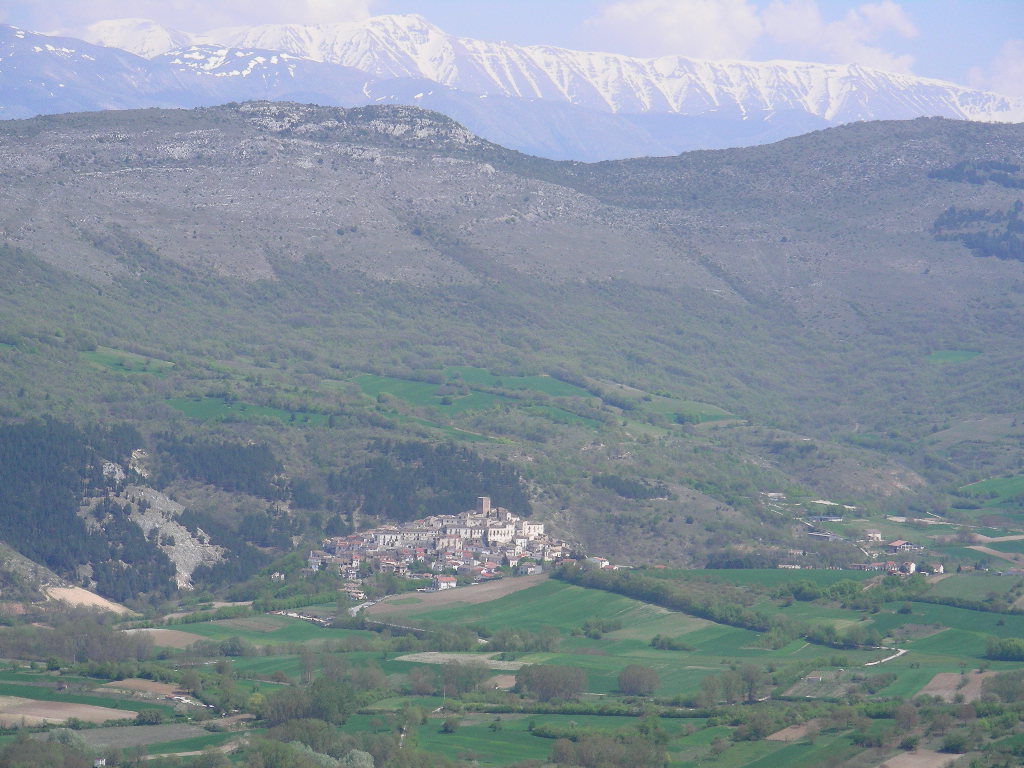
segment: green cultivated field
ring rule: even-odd
[[[660,610],[627,598],[578,587],[553,580],[548,580],[538,585],[483,604],[446,607],[427,612],[411,614],[410,621],[421,617],[441,624],[484,625],[493,630],[508,627],[521,628],[534,631],[543,626],[553,626],[567,634],[591,617],[617,618],[635,625],[636,612]]]
[[[550,376],[542,375],[514,376],[497,376],[484,369],[460,366],[444,368],[444,374],[450,378],[458,376],[471,387],[501,388],[513,390],[527,390],[555,397],[574,397],[593,398],[592,394],[586,390]]]
[[[237,733],[211,733],[206,735],[172,741],[154,743],[146,749],[151,754],[172,754],[185,752],[200,751],[208,747],[219,746],[239,736]]]
[[[578,666],[586,671],[591,692],[607,694],[616,692],[618,673],[631,662],[653,668],[658,674],[660,683],[657,695],[668,697],[696,692],[703,677],[727,669],[724,660],[743,662],[797,661],[832,654],[832,650],[797,641],[777,651],[758,646],[759,633],[715,623],[616,595],[549,580],[539,585],[481,605],[456,606],[411,615],[408,620],[427,619],[440,624],[484,625],[490,629],[519,628],[534,631],[545,625],[556,627],[564,635],[557,653],[531,653],[518,656],[518,661]],[[598,640],[575,634],[587,619],[595,616],[621,621],[622,629],[607,632]],[[681,639],[695,649],[687,652],[651,648],[650,640],[657,634]],[[823,610],[822,614],[835,622],[852,624],[859,619],[858,613]],[[870,661],[880,657],[876,651],[844,651],[851,663]]]
[[[948,350],[940,350],[933,352],[925,357],[926,361],[933,364],[938,364],[961,363],[969,361],[981,354],[981,351],[971,350],[964,350],[950,349]]]
[[[165,375],[174,367],[173,363],[99,345],[95,350],[80,353],[81,359],[95,366],[116,372],[137,374],[146,373],[160,376]]]
[[[364,373],[350,380],[368,397],[376,398],[383,394],[392,396],[413,407],[428,408],[449,418],[493,408],[499,405],[513,406],[523,413],[539,417],[556,424],[598,429],[604,425],[600,420],[578,414],[555,403],[543,402],[545,398],[573,398],[586,400],[595,405],[600,402],[594,394],[582,388],[547,375],[498,375],[484,369],[464,366],[452,366],[438,372],[447,380],[445,384]],[[694,423],[732,419],[733,415],[712,405],[661,395],[654,395],[621,388],[631,393],[627,398],[636,405],[634,413],[667,418],[671,422],[679,418]],[[528,399],[531,395],[541,398],[542,402],[517,399],[492,390],[521,391]],[[442,426],[426,421],[423,425],[436,428]],[[465,387],[459,395],[459,387]]]
[[[328,416],[320,413],[292,412],[282,409],[256,405],[237,401],[229,401],[219,397],[208,397],[198,398],[178,397],[166,399],[166,403],[191,418],[201,421],[274,421],[289,424],[293,426],[325,426],[328,422]]]
[[[417,729],[416,738],[421,747],[433,752],[454,757],[464,755],[478,761],[480,765],[503,765],[529,759],[544,760],[550,755],[553,740],[532,735],[528,730],[529,719],[522,717],[485,715],[473,717],[451,734],[440,733],[442,720],[433,718]],[[490,725],[496,722],[500,725],[500,730],[491,730]],[[550,721],[554,718],[532,719],[538,722]]]
[[[986,479],[960,488],[959,492],[983,501],[983,507],[997,507],[1013,500],[1018,507],[1020,503],[1020,497],[1024,495],[1024,475],[1018,475],[1010,477]]]
[[[512,402],[511,398],[483,392],[471,392],[465,395],[449,395],[450,403],[446,403],[443,396],[437,394],[439,385],[430,383],[369,374],[365,374],[352,379],[367,396],[374,397],[386,393],[415,406],[437,408],[440,412],[452,415],[474,410],[483,410],[505,402]]]
[[[303,643],[315,641],[338,640],[358,632],[354,630],[323,628],[305,620],[273,615],[240,618],[181,625],[173,625],[173,628],[219,641],[234,637],[240,637],[256,645],[284,643]]]
[[[1003,576],[984,573],[970,573],[944,579],[930,587],[925,594],[929,597],[945,597],[978,600],[982,600],[990,593],[1004,594],[1021,580],[1017,577]],[[997,549],[995,545],[989,544],[992,548]]]
[[[638,409],[645,413],[662,415],[672,421],[677,415],[692,423],[700,423],[720,421],[734,419],[734,415],[714,405],[671,397],[654,395],[645,396],[637,403]]]
[[[718,582],[742,586],[747,585],[757,585],[770,588],[780,585],[808,581],[820,586],[828,586],[844,580],[862,581],[877,576],[877,574],[859,571],[808,569],[795,570],[785,569],[737,569],[705,570],[651,569],[645,571],[645,575],[676,580],[710,582]]]
[[[760,633],[712,622],[629,598],[552,579],[486,603],[450,605],[403,615],[401,623],[427,621],[447,625],[536,630],[549,625],[559,630],[560,642],[556,651],[509,654],[500,658],[531,664],[568,665],[584,670],[587,688],[579,706],[621,705],[617,676],[628,664],[640,664],[657,672],[659,705],[696,696],[705,678],[750,665],[780,674],[778,693],[791,689],[791,698],[768,707],[831,707],[869,679],[881,680],[869,699],[913,698],[939,673],[971,673],[982,665],[989,637],[1024,637],[1024,615],[996,614],[910,600],[880,605],[876,612],[850,610],[831,603],[797,601],[784,607],[766,597],[768,590],[805,580],[824,587],[844,579],[865,580],[873,575],[844,571],[657,571],[663,577],[707,586],[739,587],[754,598],[749,607],[813,623],[831,623],[843,629],[856,624],[899,635],[894,644],[908,653],[883,664],[864,666],[893,654],[893,648],[863,649],[837,649],[794,639],[778,649],[762,647]],[[506,766],[526,760],[546,761],[555,741],[531,733],[531,729],[551,725],[561,733],[612,732],[641,725],[639,717],[462,711],[454,733],[442,733],[441,707],[456,707],[450,696],[403,694],[406,677],[414,670],[440,674],[447,657],[434,657],[438,664],[404,660],[404,651],[381,652],[381,634],[360,630],[330,630],[283,616],[267,615],[179,626],[213,640],[241,636],[255,645],[280,644],[274,655],[254,655],[230,659],[239,686],[249,687],[279,671],[300,683],[310,662],[301,658],[299,645],[320,649],[320,641],[361,639],[369,650],[344,652],[344,664],[355,670],[377,665],[394,687],[391,694],[348,718],[341,731],[354,734],[393,734],[397,715],[412,705],[434,714],[410,734],[417,748],[485,766]],[[816,768],[828,759],[854,759],[863,748],[852,743],[850,728],[823,729],[812,741],[802,737],[792,742],[732,739],[750,706],[742,706],[708,724],[707,717],[658,718],[671,768]],[[1018,579],[987,574],[953,575],[928,588],[930,596],[975,599],[1011,588]],[[149,746],[150,753],[189,751],[231,740],[232,734],[206,734]],[[24,695],[22,680],[40,677],[14,670],[0,675],[0,694]],[[591,617],[621,622],[621,628],[586,638],[579,629]],[[692,650],[662,650],[649,645],[656,634],[685,642]],[[517,696],[505,700],[493,691],[474,694],[476,707],[495,695],[495,701],[526,703]],[[892,719],[873,717],[865,726],[871,734],[891,727]],[[396,601],[415,612],[423,598],[408,595]],[[806,678],[812,670],[824,670],[829,683],[820,685]],[[315,653],[312,674],[320,674],[327,656]],[[991,670],[1018,669],[1018,662],[991,662]],[[273,687],[261,682],[257,687],[268,695]],[[96,696],[84,696],[88,703],[99,703]]]
[[[983,545],[997,551],[1016,554],[1024,554],[1024,540],[1015,540],[1017,541],[993,542],[987,542]]]

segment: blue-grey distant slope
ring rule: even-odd
[[[151,21],[132,19],[101,22],[87,31],[92,43],[0,27],[0,116],[8,118],[81,110],[160,106],[187,107],[253,99],[302,101],[330,106],[359,106],[377,103],[411,104],[443,112],[487,139],[518,150],[555,159],[599,160],[766,143],[832,125],[861,121],[937,116],[967,120],[1013,122],[1024,119],[1024,105],[1009,98],[944,82],[852,66],[789,62],[701,61],[678,56],[642,60],[620,55],[479,41],[451,36],[417,15],[391,15],[355,23],[312,26],[280,25],[216,30],[200,35],[165,28]]]

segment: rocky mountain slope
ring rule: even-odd
[[[854,121],[939,116],[966,120],[1007,121],[1024,119],[1024,105],[1007,98],[939,81],[893,74],[860,67],[788,62],[714,62],[676,56],[641,60],[619,55],[481,41],[451,36],[417,15],[374,17],[363,22],[314,26],[284,25],[223,29],[199,35],[165,28],[148,20],[131,19],[100,22],[89,29],[89,41],[107,49],[132,52],[144,61],[102,55],[86,42],[47,38],[11,28],[0,28],[0,48],[4,53],[0,79],[9,95],[0,114],[17,117],[87,108],[119,108],[134,101],[134,106],[195,105],[263,98],[345,106],[385,102],[411,104],[440,111],[464,123],[474,132],[506,146],[549,157],[593,160],[762,143],[820,128]],[[106,94],[91,86],[98,78],[108,84]],[[116,80],[133,82],[135,95]]]
[[[0,412],[6,420],[53,412],[132,422],[153,443],[172,435],[252,447],[269,444],[305,506],[292,505],[315,531],[359,505],[338,493],[340,472],[373,465],[373,439],[456,440],[523,470],[535,509],[573,537],[624,556],[692,563],[730,546],[792,546],[803,541],[761,501],[766,492],[846,502],[857,509],[950,512],[949,492],[974,479],[1018,471],[1024,268],[1019,221],[1024,202],[1023,127],[931,119],[843,126],[763,147],[594,164],[545,161],[494,145],[442,115],[403,106],[342,109],[261,102],[193,110],[151,110],[51,116],[0,124],[0,252],[8,279],[7,301],[0,308]],[[202,529],[219,514],[258,531],[269,504],[276,504],[271,548],[296,533],[275,489],[234,502],[231,488],[210,494],[208,477],[153,486],[190,495]],[[525,393],[518,379],[540,374],[529,386],[562,382],[570,394]]]

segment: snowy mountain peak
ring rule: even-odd
[[[378,79],[410,78],[430,80],[468,94],[548,101],[613,114],[675,114],[679,115],[732,114],[739,118],[797,112],[808,114],[829,123],[932,115],[979,120],[1024,120],[1024,106],[1001,96],[973,91],[953,84],[878,71],[855,65],[828,65],[793,62],[704,61],[677,56],[643,59],[617,54],[568,50],[549,46],[520,46],[462,38],[448,34],[419,15],[382,15],[355,22],[309,25],[286,24],[214,30],[201,35],[190,35],[143,20],[129,19],[99,23],[90,28],[95,39],[151,58],[193,43],[285,53],[304,59],[354,68]]]
[[[195,37],[191,34],[164,26],[152,20],[139,18],[125,18],[97,22],[87,27],[82,38],[97,45],[125,50],[145,58],[151,58],[190,44]]]
[[[786,61],[754,62],[697,60],[675,55],[646,60],[618,54],[483,41],[450,35],[419,15],[381,15],[359,21],[314,25],[288,24],[219,29],[198,34],[172,29],[146,19],[121,19],[92,24],[87,36],[108,47],[93,46],[85,41],[30,35],[0,26],[0,57],[9,52],[0,73],[0,117],[125,106],[189,106],[255,99],[350,106],[379,103],[412,104],[446,113],[486,139],[549,157],[593,160],[757,144],[852,121],[905,119],[928,116],[987,121],[1024,121],[1024,102],[944,82],[850,65],[831,65]]]

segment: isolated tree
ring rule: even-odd
[[[475,689],[489,674],[488,669],[482,664],[477,663],[469,664],[464,664],[457,662],[450,662],[443,665],[441,671],[441,682],[443,690],[446,695],[455,695],[467,693]]]
[[[649,667],[635,664],[631,664],[621,670],[618,676],[618,688],[621,693],[631,696],[651,696],[658,687],[659,681],[657,672]]]
[[[198,671],[194,669],[188,669],[183,672],[179,685],[182,690],[194,695],[201,689],[201,680]]]
[[[417,667],[412,669],[408,674],[408,684],[410,692],[416,695],[428,695],[432,694],[437,690],[436,679],[436,675],[431,671]]]
[[[714,675],[710,675],[701,679],[700,684],[700,691],[697,702],[700,707],[708,707],[716,705],[721,697],[721,686],[720,688],[718,677]]]
[[[581,668],[569,666],[545,665],[529,665],[521,669],[515,677],[518,690],[529,692],[540,701],[550,701],[556,699],[568,700],[577,698],[586,688],[586,676]]]
[[[751,664],[745,664],[739,668],[739,676],[742,684],[743,696],[748,703],[754,702],[761,698],[764,690],[768,682],[768,678],[763,669]]]
[[[744,682],[740,675],[736,671],[730,670],[721,674],[718,681],[720,686],[721,697],[726,703],[731,704],[737,703],[742,699],[744,691]]]
[[[918,724],[918,717],[916,707],[912,704],[908,702],[904,702],[897,707],[894,714],[894,720],[898,730],[904,733],[911,731]]]

